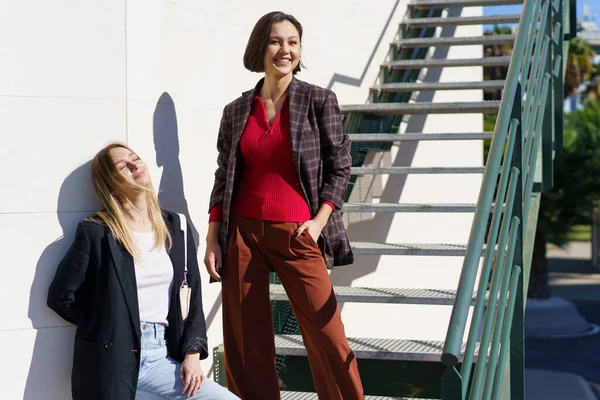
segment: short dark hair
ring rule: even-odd
[[[275,11],[267,14],[260,18],[254,27],[248,41],[244,55],[243,60],[245,68],[253,72],[265,72],[264,57],[270,35],[272,24],[287,21],[294,25],[299,34],[299,39],[301,44],[303,31],[302,26],[298,20],[291,15],[279,11]],[[300,66],[305,67],[301,60],[293,71],[293,75],[302,70]]]

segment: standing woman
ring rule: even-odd
[[[199,361],[208,355],[205,320],[202,307],[200,277],[193,238],[188,233],[186,246],[183,229],[190,232],[190,225],[182,229],[178,214],[160,209],[146,164],[127,146],[118,143],[109,145],[96,154],[92,162],[92,183],[102,208],[96,215],[79,223],[74,242],[59,266],[48,293],[48,306],[64,319],[76,325],[72,378],[72,396],[74,400],[153,400],[157,398],[180,399],[237,399],[234,395],[205,377]],[[187,261],[187,282],[192,291],[188,315],[184,322],[179,294],[180,286],[184,281]]]
[[[332,91],[297,80],[294,76],[300,69],[302,26],[293,16],[276,11],[262,16],[253,29],[244,54],[244,66],[252,72],[264,72],[264,76],[255,87],[225,107],[218,137],[218,164],[211,199],[205,263],[211,277],[222,281],[224,337],[227,383],[230,390],[244,399],[276,400],[280,398],[275,365],[274,335],[269,294],[269,272],[274,269],[286,290],[302,333],[319,399],[351,400],[364,398],[355,356],[349,348],[327,268],[352,263],[353,259],[340,214],[351,166],[349,138],[342,133],[340,112],[335,95]]]

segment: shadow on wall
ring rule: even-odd
[[[350,224],[347,230],[350,241],[363,242],[373,242],[382,243],[386,242],[394,218],[388,213],[377,213],[373,219],[360,221]],[[380,260],[381,256],[359,256],[355,257],[354,267],[348,268],[337,268],[332,271],[331,278],[334,285],[341,286],[351,286],[353,281],[376,271]],[[386,185],[380,197],[380,203],[398,203],[400,199],[407,179],[407,175],[389,175]],[[410,167],[417,150],[418,142],[408,142],[400,142],[397,155],[392,163],[392,167]],[[422,133],[426,122],[427,115],[412,115],[408,120],[405,132],[416,133]],[[439,82],[442,72],[442,68],[430,68],[422,79],[425,82]],[[444,59],[448,57],[449,47],[437,47],[432,55],[431,59]],[[421,102],[429,102],[433,101],[434,92],[420,92],[414,101]],[[442,29],[440,37],[454,37],[456,27],[447,27]],[[461,16],[462,8],[453,8],[448,11],[448,17]]]
[[[174,101],[166,91],[160,97],[156,105],[153,117],[153,134],[157,165],[163,168],[158,191],[158,198],[162,207],[185,215],[192,228],[192,232],[197,248],[200,242],[197,230],[189,213],[188,203],[185,196],[182,168],[179,158],[180,150],[177,117]],[[220,293],[206,316],[207,330],[212,325],[221,304],[221,297]],[[200,260],[203,258],[203,246],[199,251]],[[204,216],[208,221],[208,215]]]
[[[339,82],[343,84],[358,87],[360,87],[364,79],[375,56],[376,52],[379,47],[390,24],[398,6],[401,0],[396,0],[396,1],[391,11],[379,37],[377,42],[374,47],[370,56],[359,78],[355,78],[340,74],[334,73],[327,86],[328,89],[332,89],[334,84]]]
[[[160,97],[156,105],[153,117],[153,135],[157,166],[162,167],[162,172],[158,192],[158,198],[162,207],[185,215],[192,228],[192,233],[196,244],[198,244],[198,233],[190,217],[188,205],[185,195],[182,170],[179,158],[180,150],[177,118],[174,101],[170,95],[165,92]]]
[[[87,214],[92,215],[99,207],[95,197],[91,181],[91,160],[69,174],[60,187],[57,208],[57,216],[63,235],[44,249],[37,263],[34,277],[30,290],[28,316],[34,329],[37,329],[23,400],[60,399],[70,398],[70,380],[73,345],[74,330],[66,328],[68,324],[50,310],[46,305],[47,292],[59,263],[74,239],[77,223]],[[73,212],[69,210],[88,210],[90,211]]]

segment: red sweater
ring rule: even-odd
[[[264,101],[257,95],[240,140],[240,152],[244,160],[244,166],[241,178],[233,202],[232,211],[233,215],[262,220],[289,222],[304,222],[311,219],[311,213],[301,188],[292,156],[290,141],[289,107],[287,97],[272,126],[268,123]],[[211,208],[209,221],[222,221],[222,202]],[[325,202],[333,209],[333,204]]]

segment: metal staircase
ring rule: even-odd
[[[356,203],[346,201],[343,211],[347,213],[468,213],[474,216],[468,243],[380,243],[351,241],[354,255],[453,257],[464,258],[457,290],[419,288],[334,287],[338,302],[416,305],[451,308],[452,312],[445,341],[396,339],[348,338],[350,345],[359,360],[364,359],[442,363],[445,369],[440,381],[441,399],[523,399],[523,291],[527,283],[540,191],[551,186],[553,148],[561,145],[562,117],[563,45],[574,33],[574,0],[410,0],[405,18],[400,26],[397,40],[392,41],[388,59],[382,64],[379,82],[371,88],[368,104],[343,105],[344,128],[353,142],[353,163],[350,193],[361,175],[483,174],[479,200],[471,204]],[[486,167],[416,167],[406,166],[374,167],[363,165],[368,152],[386,152],[397,142],[454,141],[493,139]],[[454,133],[399,132],[399,127],[414,115],[455,114],[484,114],[499,114],[494,132]],[[306,356],[305,350],[282,287],[274,277],[271,290],[276,326],[276,349],[278,356]],[[467,66],[509,66],[507,81],[419,82],[420,74],[427,68],[452,68]],[[434,59],[429,57],[428,48],[493,44],[497,45],[514,44],[512,56],[459,59]],[[411,95],[427,91],[483,90],[503,89],[502,101],[454,102],[413,102]],[[439,27],[519,23],[517,34],[468,37],[438,37]],[[522,14],[460,17],[462,7],[497,6],[523,4]],[[224,383],[221,346],[215,350],[216,380]],[[316,393],[282,392],[282,399],[317,399]],[[367,399],[405,398],[372,396]],[[469,328],[467,322],[470,312],[473,316]]]

